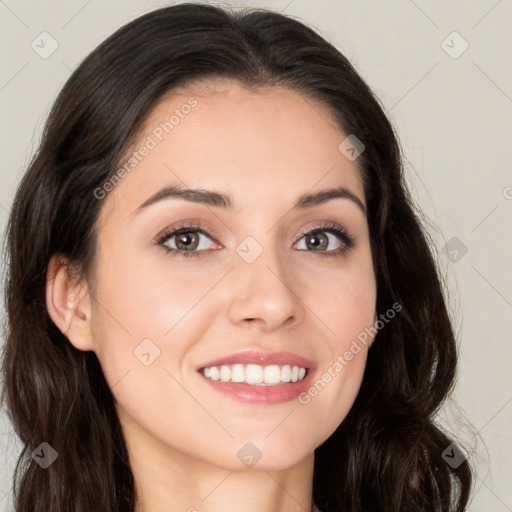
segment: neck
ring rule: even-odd
[[[201,512],[206,509],[210,512],[224,512],[228,510],[242,510],[246,512],[294,512],[317,511],[312,502],[312,478],[305,480],[304,475],[309,474],[313,461],[307,460],[293,468],[277,471],[254,470],[237,472],[215,468],[205,468],[200,464],[186,464],[180,470],[167,462],[163,468],[152,465],[139,466],[134,472],[139,500],[136,512],[169,512],[174,511]]]
[[[137,493],[137,503],[135,512],[216,512],[224,512],[228,510],[242,510],[246,512],[314,512],[318,510],[313,504],[312,489],[314,462],[313,452],[292,467],[273,469],[257,464],[251,469],[233,471],[190,456],[167,445],[163,445],[153,438],[143,435],[132,425],[125,425],[125,436],[130,456],[130,463],[135,480]]]

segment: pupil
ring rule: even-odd
[[[320,236],[317,234],[310,236],[308,241],[312,246],[317,247],[325,248],[327,245],[328,241],[327,241],[324,236],[324,241],[320,241]]]
[[[198,238],[190,235],[192,234],[188,233],[181,233],[178,238],[177,243],[178,246],[183,246],[185,248],[189,248],[191,244],[194,240],[194,238]]]

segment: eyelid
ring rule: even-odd
[[[330,233],[337,237],[343,245],[342,249],[326,251],[303,251],[301,252],[317,253],[326,256],[344,255],[354,248],[355,248],[357,241],[356,237],[351,234],[347,229],[340,224],[329,221],[321,221],[321,224],[311,227],[303,228],[294,244],[298,243],[304,236],[318,232]]]
[[[200,221],[187,219],[167,228],[155,237],[154,243],[164,248],[167,252],[172,253],[179,254],[186,257],[193,256],[199,256],[205,253],[211,252],[211,250],[196,250],[188,251],[172,248],[165,246],[165,242],[174,237],[184,232],[193,232],[200,233],[209,238],[218,245],[222,245],[209,234],[211,230],[216,238],[215,230],[206,226]],[[301,249],[300,252],[311,253],[317,253],[324,256],[343,256],[356,246],[356,238],[349,233],[349,231],[339,224],[329,221],[322,221],[319,225],[311,227],[302,228],[297,238],[293,243],[294,247],[304,236],[318,232],[322,232],[334,234],[344,246],[340,249],[325,251],[310,251]]]
[[[211,239],[218,244],[221,245],[215,240],[218,236],[215,230],[206,225],[201,221],[191,218],[193,219],[187,219],[181,220],[174,224],[167,227],[154,237],[154,243],[158,243],[164,239],[183,231],[189,231],[200,232]]]

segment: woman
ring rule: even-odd
[[[288,17],[260,9],[235,14],[213,6],[182,4],[151,12],[121,28],[87,57],[64,85],[49,117],[39,149],[19,187],[8,226],[7,339],[3,362],[6,404],[24,448],[17,471],[15,502],[18,512],[207,510],[282,511],[464,511],[470,497],[471,469],[467,461],[449,465],[442,454],[453,442],[432,419],[454,384],[457,357],[455,339],[429,243],[404,184],[399,144],[378,101],[344,56],[312,30]]]

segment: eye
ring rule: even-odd
[[[342,256],[349,252],[355,245],[355,239],[343,228],[335,224],[324,224],[308,231],[302,233],[296,245],[303,240],[302,247],[298,247],[299,250],[306,250],[309,252],[316,252],[323,256]],[[206,231],[207,228],[200,224],[186,225],[171,228],[158,238],[157,245],[162,246],[167,252],[187,258],[190,257],[196,257],[208,252],[208,242],[201,238],[206,238],[213,241]],[[338,241],[338,247],[327,251],[329,245],[335,244],[336,240]]]
[[[208,249],[208,243],[200,239],[204,237],[212,240],[206,231],[205,227],[201,225],[181,225],[166,232],[157,240],[157,244],[161,246],[170,253],[178,254],[184,257],[192,257],[199,256],[200,253]]]
[[[334,224],[325,224],[301,234],[299,242],[304,241],[299,249],[309,249],[313,252],[319,252],[323,256],[339,256],[348,253],[355,245],[355,239],[343,228]],[[337,240],[342,243],[332,250],[327,250],[330,244],[334,244]]]

